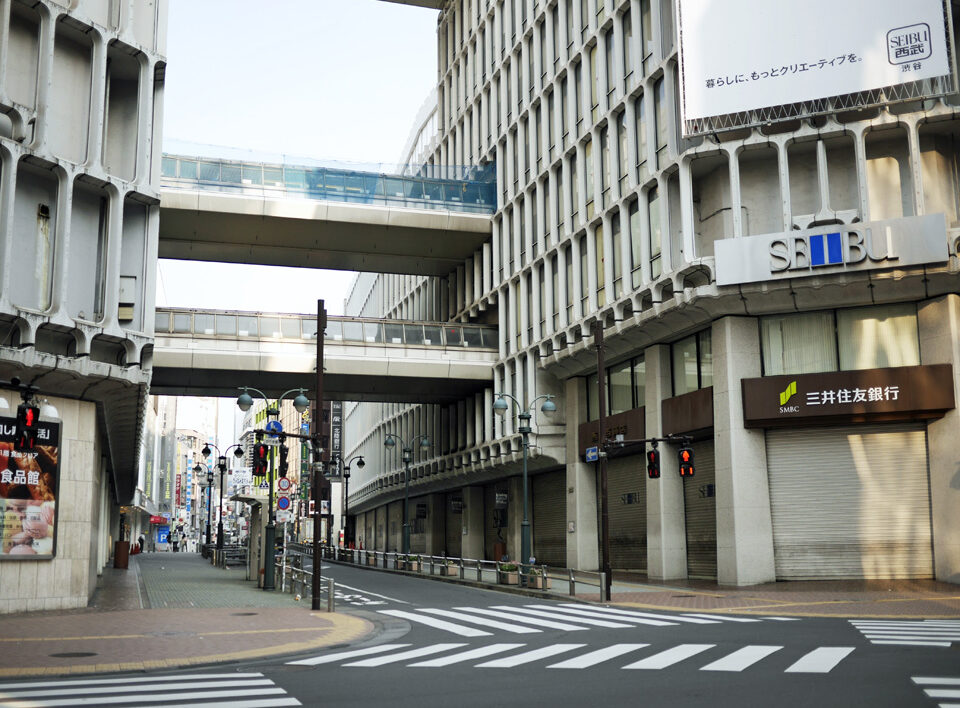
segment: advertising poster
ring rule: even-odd
[[[40,421],[37,434],[36,447],[30,451],[19,452],[14,450],[16,418],[0,417],[0,560],[15,559],[48,559],[54,557],[56,548],[55,541],[57,495],[59,478],[58,466],[60,424]]]

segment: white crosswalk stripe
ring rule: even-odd
[[[607,615],[596,612],[591,608],[554,607],[547,605],[528,605],[527,608],[546,610],[567,615],[573,615],[573,618],[578,617],[583,617],[595,619],[614,619],[611,615]],[[651,626],[676,626],[677,623],[668,621],[623,615],[619,615],[615,618],[619,622],[626,622]]]
[[[563,619],[578,623],[596,627],[613,628],[627,628],[631,626],[622,622],[614,622],[606,620],[600,620],[581,617],[574,618],[570,617],[564,617]],[[523,614],[552,619],[557,617],[556,613],[519,607],[507,606],[493,606],[493,609],[513,612]]]
[[[960,642],[960,620],[850,620],[851,624],[867,639],[873,644],[886,645],[949,647],[955,642]]]
[[[410,644],[385,644],[378,646],[344,652],[340,652],[330,655],[286,662],[289,665],[296,665],[313,666],[328,663],[332,663],[339,660],[387,652],[395,649],[408,647]]]
[[[657,614],[637,611],[606,607],[592,606],[591,610],[602,614],[643,618],[650,618],[660,620],[683,623],[700,624],[720,624],[719,620],[667,614]],[[580,604],[563,603],[560,607],[577,608],[583,608],[584,606]]]
[[[224,673],[202,674],[197,673],[166,676],[14,682],[0,684],[0,704],[5,708],[45,708],[49,706],[104,706],[134,703],[139,706],[160,705],[169,708],[180,706],[216,706],[227,705],[233,708],[267,708],[302,705],[261,673]]]
[[[956,699],[960,698],[960,678],[952,677],[911,677],[912,681],[919,686],[930,687],[922,689],[929,698],[938,699]],[[949,703],[939,703],[939,708],[957,708],[960,703],[951,702]]]
[[[453,623],[416,613],[398,610],[378,610],[380,614],[392,616],[416,622],[432,627],[450,632],[460,636],[469,637],[490,636],[489,632]]]
[[[538,647],[520,643],[499,643],[471,647],[463,643],[439,643],[411,649],[406,645],[380,645],[384,653],[369,658],[352,661],[371,649],[332,653],[293,663],[312,665],[339,663],[341,667],[369,668],[393,664],[403,664],[409,668],[440,668],[461,664],[472,664],[472,668],[508,668],[540,662],[540,668],[577,670],[607,664],[628,654],[640,652],[652,646],[645,643],[619,643],[597,648],[581,643],[556,643]],[[685,664],[691,670],[723,672],[743,672],[776,653],[785,651],[783,646],[748,645],[727,650],[725,654],[700,665]],[[634,661],[620,664],[619,669],[663,670],[679,665],[703,653],[717,648],[716,644],[681,644],[658,650]],[[828,674],[854,651],[854,647],[818,647],[800,656],[783,673]],[[551,663],[545,660],[560,654],[573,654],[559,662]],[[498,657],[479,663],[474,662],[492,656]]]
[[[540,633],[542,630],[531,627],[518,626],[502,622],[498,622],[489,618],[485,617],[472,616],[464,612],[457,612],[449,610],[439,609],[420,609],[419,611],[455,619],[462,622],[477,624],[490,628],[497,629],[510,633],[521,634]]]
[[[540,628],[553,629],[568,631],[573,631],[586,630],[587,627],[578,626],[573,624],[533,618],[535,617],[527,617],[508,612],[479,608],[456,607],[455,610],[474,613],[529,625],[533,625]]]
[[[743,623],[751,623],[760,622],[761,620],[757,618],[733,617],[733,616],[717,614],[704,614],[690,613],[683,616],[704,619],[711,619],[717,621],[725,621]]]

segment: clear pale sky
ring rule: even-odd
[[[173,0],[170,4],[164,108],[164,144],[182,152],[182,142],[195,143],[205,157],[229,156],[216,146],[313,158],[375,163],[397,162],[419,108],[436,82],[436,11],[373,0]],[[160,261],[157,305],[269,311],[315,312],[317,298],[324,298],[330,314],[342,313],[342,301],[353,278],[352,273],[173,261]]]

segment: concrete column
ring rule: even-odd
[[[678,472],[678,464],[674,446],[661,444],[661,479],[646,479],[647,501],[648,573],[649,579],[682,579],[687,577],[685,522],[685,512],[682,481]],[[662,436],[661,401],[671,395],[670,366],[670,348],[665,345],[656,345],[645,349],[646,384],[646,436],[657,437]]]
[[[521,524],[523,516],[523,499],[522,476],[508,478],[508,500],[506,538],[507,546],[507,552],[511,560],[522,562],[521,553]],[[532,506],[530,516],[532,523]]]
[[[463,487],[463,508],[461,517],[462,527],[462,557],[473,559],[484,559],[484,508],[483,487],[479,486]]]
[[[428,507],[426,525],[426,552],[431,555],[440,555],[445,547],[445,519],[444,494],[432,494],[426,497]]]
[[[578,377],[573,377],[565,381],[566,461],[567,544],[566,549],[568,567],[583,570],[595,570],[599,569],[597,488],[595,464],[580,461],[577,440],[578,424],[586,407],[585,393]]]
[[[960,436],[960,410],[956,407],[942,418],[928,423],[927,429],[934,560],[936,579],[960,584],[960,517],[956,512],[960,499],[960,486],[957,482],[957,441]],[[952,364],[955,402],[960,401],[960,295],[951,294],[920,304],[918,313],[921,361],[923,365],[946,363]]]
[[[757,319],[747,317],[726,317],[713,323],[714,420],[718,578],[720,584],[742,585],[775,581],[773,539],[764,432],[760,430],[748,430],[743,427],[743,410],[740,380],[761,376],[761,360]]]

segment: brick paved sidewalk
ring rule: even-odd
[[[0,635],[0,676],[19,676],[144,670],[239,660],[306,651],[357,640],[373,632],[373,625],[360,618],[338,613],[312,612],[308,603],[295,602],[290,594],[260,590],[253,581],[245,581],[245,571],[216,569],[196,554],[157,553],[132,556],[129,570],[106,569],[91,607],[79,610],[4,615]]]

